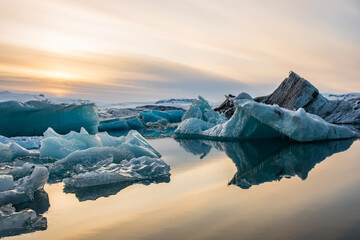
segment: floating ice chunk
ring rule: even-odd
[[[210,105],[205,99],[200,96],[199,95],[198,99],[193,100],[193,103],[185,113],[182,119],[183,121],[187,119],[194,118],[200,119],[204,121],[214,125],[226,122],[227,119],[222,115],[217,112],[214,111]]]
[[[11,204],[7,204],[0,207],[0,237],[11,236],[20,234],[28,232],[32,232],[38,230],[43,230],[47,228],[47,220],[46,218],[36,214],[35,210],[24,210],[19,212],[15,212],[15,208]]]
[[[158,157],[162,156],[136,131],[131,129],[126,137],[113,137],[105,132],[94,135],[89,135],[83,128],[80,133],[74,132],[70,132],[69,134],[63,135],[58,134],[50,128],[44,133],[44,138],[41,143],[40,153],[41,157],[51,157],[61,159],[78,150],[83,150],[88,149],[94,147],[121,147],[126,149],[133,153],[135,157],[142,156],[153,156]]]
[[[101,131],[108,131],[112,130],[113,131],[118,130],[116,131],[135,129],[141,129],[145,128],[145,124],[143,122],[140,118],[136,116],[132,116],[132,117],[116,119],[101,121],[98,130]]]
[[[40,147],[40,142],[42,138],[43,137],[13,137],[9,138],[2,136],[0,136],[0,143],[6,144],[11,143],[16,143],[20,146],[27,149],[39,149]]]
[[[214,126],[200,119],[196,118],[188,118],[190,119],[185,119],[178,127],[175,131],[174,133],[178,135],[201,135],[205,130],[209,129]]]
[[[26,177],[22,178],[15,182],[16,187],[17,191],[22,191],[26,193],[31,199],[32,197],[34,192],[40,189],[42,189],[47,182],[49,176],[49,172],[47,168],[46,167],[36,166],[33,171],[31,175]]]
[[[106,164],[114,162],[120,163],[123,160],[129,160],[134,158],[134,154],[128,150],[120,147],[117,148],[113,147],[94,147],[84,150],[78,150],[70,154],[66,157],[60,160],[49,166],[50,173],[62,178],[70,176],[68,175],[83,173],[88,171],[92,171]]]
[[[168,125],[172,123],[176,123],[180,122],[184,112],[183,110],[166,110],[164,111],[153,110],[149,111],[144,111],[139,113],[138,116],[134,116],[125,118],[114,119],[101,121],[99,127],[99,131],[121,131],[133,129],[143,129],[147,127],[154,127],[164,126]]]
[[[304,142],[337,139],[343,139],[357,137],[356,133],[345,127],[332,124],[315,115],[307,113],[302,109],[295,111],[284,109],[277,106],[272,106],[259,103],[251,100],[242,99],[235,101],[236,106],[236,110],[233,116],[225,123],[216,125],[213,127],[206,129],[204,124],[196,123],[197,125],[202,127],[200,130],[187,121],[183,121],[175,132],[177,137],[186,137],[214,139],[253,139],[280,138],[285,136],[300,142]]]
[[[65,157],[72,152],[78,150],[83,150],[92,147],[98,147],[102,146],[101,139],[95,135],[90,135],[82,128],[80,133],[72,131],[65,135],[61,135],[55,132],[53,129],[49,128],[44,134],[44,138],[41,142],[40,155],[42,157],[51,157],[60,159]]]
[[[97,109],[95,104],[52,104],[47,102],[35,101],[30,101],[23,103],[15,101],[10,101],[6,102],[0,102],[0,134],[8,137],[17,136],[40,136],[49,126],[60,133],[67,133],[73,130],[79,131],[82,126],[92,133],[96,133],[99,122]]]
[[[0,175],[0,192],[12,189],[15,187],[13,177],[10,175]]]
[[[145,122],[156,122],[160,120],[165,120],[170,123],[175,123],[180,122],[184,114],[185,113],[181,110],[171,110],[165,111],[151,110],[153,111],[148,111],[142,112],[139,114]]]
[[[20,146],[16,143],[10,143],[6,144],[0,143],[0,162],[11,161],[18,157],[29,156],[38,156],[39,154],[38,152],[30,150],[28,150]]]
[[[133,181],[137,181],[165,176],[169,175],[170,167],[162,160],[156,158],[152,158],[144,156],[139,158],[134,158],[129,161],[123,161],[119,164],[113,163],[102,167],[94,171],[82,173],[75,176],[71,178],[64,179],[64,182],[67,187],[86,187],[98,185],[102,185],[114,183],[118,182]]]
[[[145,139],[140,133],[134,130],[133,130],[128,133],[128,134],[125,139],[125,140],[124,144],[120,145],[120,146],[125,148],[129,150],[133,153],[134,153],[135,157],[146,156],[152,157],[156,157],[160,158],[161,154],[154,149]]]
[[[14,188],[0,192],[0,205],[6,204],[10,203],[17,204],[30,201],[33,197],[34,192],[40,189],[42,189],[47,182],[49,175],[49,173],[46,167],[36,166],[31,175],[21,178],[14,182]]]
[[[19,163],[22,165],[15,165],[11,170],[9,173],[11,175],[15,178],[18,179],[27,176],[31,174],[35,167],[35,164],[27,162],[24,163],[21,161],[19,161],[23,163],[24,164]],[[15,164],[19,164],[18,162]]]

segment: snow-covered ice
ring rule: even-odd
[[[321,118],[315,115],[307,113],[301,108],[296,111],[288,110],[275,105],[268,105],[260,103],[247,99],[235,99],[236,109],[234,115],[226,122],[218,124],[212,127],[205,121],[199,119],[197,111],[188,113],[192,116],[196,117],[184,120],[175,131],[177,137],[182,137],[215,139],[254,139],[277,138],[286,137],[301,142],[318,141],[336,139],[342,139],[358,137],[358,134],[343,126],[334,125],[327,122]],[[196,107],[206,106],[203,100],[201,105]],[[184,116],[188,115],[186,112]]]

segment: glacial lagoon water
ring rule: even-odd
[[[29,206],[47,218],[47,229],[10,237],[6,239],[172,239],[360,239],[360,141],[348,140],[304,144],[273,140],[237,142],[218,142],[195,140],[181,140],[169,138],[149,139],[150,144],[162,154],[162,158],[171,168],[171,177],[133,184],[125,183],[98,187],[78,189],[64,189],[63,183],[49,184],[44,187],[47,194],[41,196]]]

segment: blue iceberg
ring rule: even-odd
[[[18,136],[40,136],[49,127],[62,134],[70,132],[72,130],[79,131],[82,127],[91,133],[96,133],[99,123],[98,111],[96,105],[91,103],[77,104],[54,104],[44,101],[30,101],[26,102],[10,101],[5,102],[0,102],[0,134],[7,137]]]
[[[139,130],[145,128],[145,124],[140,118],[136,116],[132,116],[132,117],[123,118],[106,120],[100,122],[100,124],[98,128],[98,130],[102,132],[105,131],[124,131],[133,129],[134,130]]]
[[[155,110],[145,111],[141,112],[136,116],[106,120],[100,122],[98,130],[102,132],[103,131],[120,131],[137,130],[141,130],[147,128],[161,128],[166,127],[172,124],[181,122],[184,112],[183,110],[167,110],[163,111]]]

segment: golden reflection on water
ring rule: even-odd
[[[132,185],[120,191],[117,195],[92,201],[79,202],[73,194],[66,194],[62,192],[63,184],[46,185],[46,190],[49,195],[51,207],[45,215],[48,220],[48,230],[19,236],[22,239],[186,239],[273,239],[314,238],[336,239],[344,229],[352,230],[359,221],[360,209],[354,201],[358,202],[360,195],[358,191],[360,162],[356,161],[360,155],[360,142],[356,140],[349,150],[332,156],[314,167],[305,181],[297,177],[258,185],[246,190],[227,184],[237,170],[233,162],[222,153],[213,150],[206,158],[199,160],[193,156],[194,164],[190,168],[172,167],[171,183],[152,184],[148,186],[142,185]],[[167,148],[179,148],[172,139],[153,140],[151,144],[162,152],[165,162],[167,158]],[[180,149],[176,152],[171,152],[170,157],[178,156],[180,160],[191,156]]]

